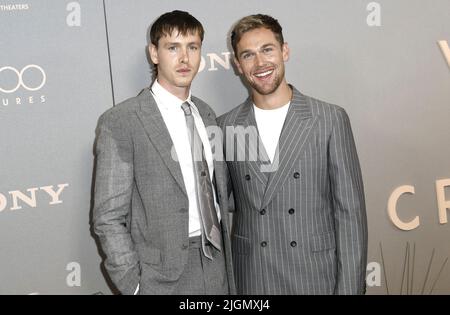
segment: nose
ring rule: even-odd
[[[261,66],[265,64],[265,61],[263,56],[258,51],[255,56],[255,61],[257,66]]]
[[[182,49],[180,50],[181,52],[180,58],[180,62],[184,64],[187,64],[189,60],[189,58],[188,54],[187,49]]]

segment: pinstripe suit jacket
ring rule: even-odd
[[[262,172],[263,161],[268,159],[262,144],[256,161],[237,161],[237,153],[244,148],[234,143],[233,160],[227,158],[234,194],[235,209],[232,238],[232,247],[237,289],[239,294],[363,294],[365,290],[365,277],[367,254],[367,225],[363,186],[359,163],[348,116],[342,108],[305,96],[293,87],[293,97],[278,144],[279,154],[278,167],[271,172]],[[224,131],[231,126],[256,126],[251,98],[217,120]],[[224,142],[226,154],[230,147],[230,143]],[[245,150],[252,150],[247,140]]]

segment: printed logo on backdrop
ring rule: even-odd
[[[30,6],[29,4],[0,4],[0,12],[5,12],[22,11],[29,10]]]
[[[391,221],[398,229],[406,231],[414,230],[420,226],[420,216],[415,216],[411,221],[404,221],[399,217],[397,209],[397,205],[401,197],[406,198],[404,195],[408,194],[413,196],[415,193],[415,187],[411,185],[403,185],[396,188],[391,194],[389,198],[387,208],[389,217]],[[450,178],[448,179],[436,180],[435,185],[437,205],[438,207],[437,211],[438,213],[438,222],[442,225],[448,223],[447,214],[447,210],[450,210],[450,197],[445,197],[445,189],[450,187]]]
[[[205,70],[208,71],[230,70],[231,66],[230,61],[231,53],[229,52],[223,52],[219,54],[214,53],[210,53],[206,54],[206,58],[202,56],[200,66],[198,71],[199,73]]]
[[[46,96],[40,92],[44,88],[47,81],[47,76],[45,70],[40,65],[34,64],[30,64],[22,67],[7,65],[4,66],[0,65],[0,93],[3,107],[18,105],[23,105],[41,103],[46,103]]]
[[[26,192],[19,190],[13,190],[6,193],[0,193],[0,213],[6,210],[10,210],[12,211],[24,209],[34,208],[38,208],[38,200],[42,202],[51,206],[58,205],[63,203],[62,197],[62,193],[69,184],[67,183],[56,185],[56,189],[53,185],[49,186],[46,186],[29,188],[25,190]],[[40,198],[36,199],[38,195]]]
[[[450,67],[450,48],[447,41],[445,40],[439,40],[438,43],[446,61],[447,61],[448,66]]]

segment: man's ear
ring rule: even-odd
[[[149,47],[149,52],[151,60],[155,66],[156,65],[159,63],[159,60],[157,48],[154,44],[150,44]]]
[[[288,46],[288,44],[286,41],[283,45],[282,50],[283,58],[284,62],[287,62],[289,60],[290,54],[290,50]]]
[[[237,58],[235,57],[234,56],[233,60],[240,74],[243,74],[243,72],[240,64]]]

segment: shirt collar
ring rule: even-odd
[[[277,111],[280,112],[287,111],[291,103],[291,101],[290,101],[284,105],[281,106],[275,109],[264,109],[260,108],[253,103],[254,110],[257,111],[264,113],[277,112]]]
[[[186,100],[181,100],[168,91],[163,87],[159,83],[157,78],[152,85],[151,90],[155,97],[157,102],[160,106],[166,110],[176,110],[181,109],[181,105],[185,102],[188,102],[194,110],[198,113],[198,109],[192,101],[191,94],[191,90],[189,90],[189,94]]]

